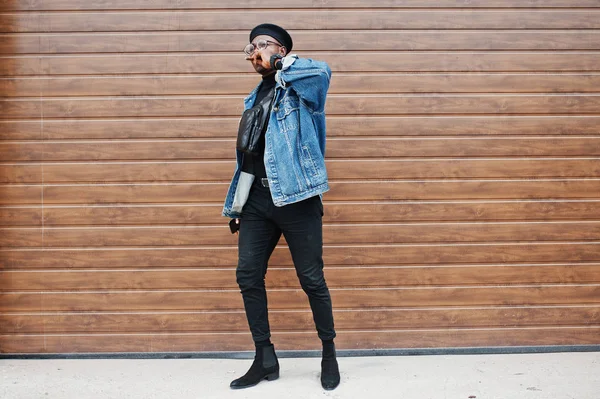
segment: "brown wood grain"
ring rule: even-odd
[[[362,181],[352,182],[336,181],[330,182],[331,190],[326,196],[327,200],[337,201],[344,200],[356,201],[401,200],[480,199],[541,199],[552,198],[556,199],[597,198],[600,185],[600,179],[533,179],[523,180],[513,179],[511,180],[439,180],[417,181]],[[0,191],[0,205],[14,205],[39,204],[43,194],[44,204],[77,204],[158,203],[223,202],[229,183],[149,183],[145,184],[115,183],[108,184],[43,185],[3,185]]]
[[[404,159],[384,160],[332,160],[326,162],[329,178],[335,180],[418,179],[476,179],[495,178],[499,179],[518,178],[591,178],[600,176],[600,160],[587,158],[520,159],[508,158],[492,159],[484,158],[475,160],[453,159],[411,160]],[[126,182],[228,182],[232,175],[232,161],[178,161],[168,162],[151,161],[145,162],[73,163],[16,164],[4,165],[0,174],[0,183],[79,183],[98,182],[103,183]]]
[[[588,202],[584,200],[566,201],[545,200],[541,201],[532,200],[530,201],[497,201],[492,202],[480,201],[455,202],[451,201],[431,202],[392,201],[388,202],[331,202],[325,201],[325,222],[355,222],[428,221],[507,220],[530,220],[593,219],[600,219],[600,204],[594,200]]]
[[[425,179],[501,178],[535,178],[554,177],[559,178],[582,177],[595,177],[600,176],[600,159],[578,158],[529,159],[501,158],[497,159],[483,158],[478,160],[452,159],[422,159],[418,160],[408,159],[380,160],[375,159],[355,160],[333,160],[326,163],[328,173],[331,179],[337,180],[348,179]],[[52,171],[45,173],[51,183]]]
[[[538,199],[597,198],[600,187],[600,179],[570,179],[454,180],[441,180],[413,181],[392,180],[384,181],[330,181],[331,191],[326,194],[326,199],[333,201],[348,200],[352,201],[401,200],[480,199]],[[0,204],[5,205],[39,204],[43,195],[45,204],[98,204],[121,203],[165,203],[174,202],[185,203],[202,201],[207,202],[221,202],[225,197],[229,183],[149,183],[143,184],[116,183],[112,184],[40,185],[4,185],[0,191]]]
[[[338,334],[347,334],[346,330],[359,329],[379,330],[384,329],[412,329],[417,323],[422,329],[439,328],[524,327],[541,326],[572,326],[583,322],[587,326],[597,325],[599,321],[599,307],[595,305],[583,306],[521,306],[499,307],[382,309],[370,310],[333,310]],[[72,333],[119,333],[210,332],[247,332],[247,323],[244,311],[214,312],[188,311],[190,312],[133,312],[121,313],[117,312],[71,313],[67,312],[38,314],[28,313],[0,314],[0,334],[39,334],[43,332],[49,334]],[[310,311],[297,311],[271,310],[269,314],[271,329],[275,334],[287,331],[314,331],[314,325]]]
[[[464,137],[438,137],[413,138],[405,137],[333,137],[327,140],[327,160],[332,161],[337,158],[353,158],[357,160],[380,159],[395,157],[546,157],[600,156],[600,137],[499,137]],[[55,142],[43,141],[0,141],[0,161],[47,161],[95,161],[138,160],[198,160],[225,159],[233,161],[233,151],[235,139],[215,139],[109,140]]]
[[[0,226],[41,226],[43,215],[42,206],[26,206],[0,206]]]
[[[331,82],[329,94],[382,93],[549,93],[600,92],[600,74],[592,73],[531,74],[505,73],[364,73],[336,73]],[[8,97],[71,96],[110,96],[133,95],[137,96],[160,95],[182,95],[247,94],[258,84],[257,76],[247,74],[223,75],[185,75],[131,76],[101,76],[0,78],[0,91]]]
[[[588,114],[597,115],[600,109],[600,94],[575,94],[547,95],[523,94],[519,95],[501,94],[494,95],[460,94],[396,94],[358,95],[332,95],[328,97],[326,112],[331,115],[401,115],[428,114],[433,115],[460,114]],[[0,102],[1,119],[39,118],[43,115],[48,118],[96,118],[119,117],[197,117],[201,116],[238,117],[243,110],[242,98],[238,96],[149,96],[151,97],[56,98],[34,99],[28,98],[4,100]]]
[[[324,223],[359,222],[407,222],[430,221],[484,221],[505,220],[509,221],[546,220],[600,220],[600,205],[598,200],[530,200],[526,201],[402,201],[350,202],[325,201],[325,210]],[[96,206],[85,205],[77,206],[36,206],[8,206],[0,207],[0,225],[5,227],[32,226],[41,226],[43,217],[45,227],[60,226],[131,225],[222,225],[225,220],[221,215],[222,203],[183,204],[106,205]]]
[[[427,244],[347,245],[324,245],[324,262],[326,266],[401,265],[491,264],[578,262],[600,262],[600,242],[574,242],[516,243],[473,243]],[[223,246],[143,248],[90,248],[0,249],[0,268],[8,270],[23,270],[56,269],[135,268],[206,267],[210,268],[237,267],[237,245]],[[277,246],[269,262],[270,266],[289,266],[293,264],[287,247]]]
[[[299,55],[327,61],[334,73],[328,101],[327,164],[332,190],[325,194],[324,241],[325,274],[332,293],[340,349],[599,344],[600,308],[600,141],[600,3],[596,0],[507,0],[393,0],[267,1],[129,0],[42,0],[0,2],[0,301],[0,347],[3,353],[214,351],[252,349],[235,275],[238,237],[231,235],[220,212],[234,165],[234,141],[243,98],[259,80],[241,52],[250,28],[269,17],[291,30]],[[274,339],[280,349],[319,349],[307,300],[296,278],[288,248],[282,238],[272,257],[267,277]]]
[[[350,331],[340,334],[336,340],[336,348],[341,349],[382,349],[413,348],[466,347],[499,347],[553,345],[598,345],[599,330],[598,326],[582,327],[566,327],[511,328],[437,329],[424,330]],[[169,352],[236,351],[253,351],[253,344],[249,333],[178,333],[155,334],[46,334],[0,335],[0,345],[7,353],[52,353]],[[279,350],[320,350],[322,345],[312,330],[311,332],[278,332],[272,337]]]
[[[593,30],[542,30],[516,31],[485,29],[487,30],[418,30],[362,31],[348,40],[349,32],[331,30],[317,31],[291,30],[290,34],[294,37],[294,51],[354,51],[464,50],[600,50],[600,32]],[[215,43],[219,43],[219,51],[241,51],[248,40],[248,32],[214,32],[179,31],[175,32],[103,33],[98,32],[82,33],[58,33],[54,34],[36,33],[29,34],[15,33],[0,34],[0,54],[113,53],[182,52],[215,52]]]
[[[440,180],[416,181],[389,180],[385,181],[330,181],[331,191],[326,194],[326,200],[350,200],[354,201],[373,200],[505,199],[515,199],[582,198],[597,199],[600,186],[600,179],[544,179],[480,180],[459,180],[444,179]],[[43,187],[44,203],[49,204],[92,204],[125,203],[213,202],[220,202],[224,200],[229,183],[203,183],[91,184],[63,185],[47,185]],[[16,187],[8,193],[3,188],[0,200],[3,204],[17,204],[24,200],[31,204],[32,198],[18,195],[23,192],[32,193],[36,187],[40,193],[38,186],[4,186],[8,188]],[[34,200],[39,201],[39,197]]]
[[[445,179],[434,181],[392,181],[348,182],[340,181],[331,183],[331,191],[326,198],[330,200],[394,200],[417,199],[517,199],[566,198],[597,198],[600,187],[600,180],[592,179],[571,180],[567,179],[487,180],[458,180]]]
[[[1,3],[0,10],[7,11],[13,11],[20,10],[24,11],[43,10],[51,11],[70,10],[130,10],[147,9],[151,10],[174,9],[255,9],[269,8],[271,9],[284,8],[319,9],[324,7],[322,2],[307,2],[299,4],[296,0],[265,0],[259,4],[251,0],[236,1],[230,0],[157,0],[150,3],[143,0],[99,0],[92,3],[83,2],[76,0],[39,0],[35,2],[16,1]],[[350,7],[363,9],[382,8],[465,8],[465,2],[461,0],[445,0],[441,1],[427,0],[382,0],[374,4],[368,0],[331,0],[326,3],[328,8],[346,8]],[[597,7],[597,0],[545,0],[542,5],[538,0],[477,0],[468,2],[468,7],[477,8],[497,7],[502,8],[558,8],[569,7],[573,8],[586,7]]]
[[[527,264],[508,265],[438,266],[404,266],[326,267],[325,274],[328,286],[332,288],[390,287],[468,285],[571,284],[600,283],[600,263],[566,264],[533,265]],[[235,268],[220,269],[173,269],[151,270],[145,269],[123,270],[104,270],[0,271],[4,291],[67,291],[141,289],[146,290],[236,289]],[[268,271],[266,282],[269,289],[292,288],[296,289],[300,287],[294,268],[270,267]]]
[[[29,204],[42,204],[42,187],[39,185],[3,185],[0,190],[0,204],[14,204],[18,205]]]
[[[600,284],[570,285],[558,285],[502,286],[392,288],[330,289],[332,300],[337,309],[356,308],[453,306],[536,305],[600,303]],[[243,309],[242,299],[238,289],[231,290],[141,291],[137,290],[72,292],[4,292],[0,293],[0,309],[4,312],[79,311],[170,310],[205,310],[222,311]],[[269,309],[309,309],[307,296],[301,289],[268,290]]]
[[[380,11],[376,9],[350,10],[321,9],[288,11],[263,9],[265,10],[236,10],[203,12],[199,11],[175,11],[169,10],[145,12],[115,12],[57,13],[36,12],[0,14],[0,32],[17,33],[21,32],[34,33],[41,32],[172,31],[249,30],[264,21],[285,21],[285,29],[316,30],[369,30],[392,29],[588,29],[600,28],[600,12],[594,9],[582,10],[569,9],[553,10],[471,10],[467,9],[455,10],[411,10],[401,9]]]
[[[600,221],[553,221],[549,222],[468,222],[424,223],[338,224],[325,225],[323,231],[323,243],[334,245],[346,244],[369,245],[367,244],[479,242],[574,241],[600,241]],[[86,227],[0,228],[0,246],[7,248],[12,247],[114,247],[121,246],[134,247],[187,246],[237,244],[237,236],[232,236],[224,222],[221,226],[154,226],[132,227],[119,226],[111,227]]]
[[[480,51],[415,51],[359,52],[310,52],[307,56],[328,62],[335,75],[340,72],[444,72],[600,72],[600,51],[573,51],[569,52],[537,51],[533,52],[521,51],[516,52]],[[75,54],[51,55],[0,56],[0,76],[59,75],[146,74],[247,73],[253,75],[251,65],[238,53],[233,54],[221,53],[174,53],[169,52],[152,54],[123,54],[115,55],[101,54],[79,55]]]
[[[17,184],[26,183],[43,182],[43,172],[41,164],[18,165],[12,164],[3,164],[0,170],[0,183],[8,183]]]
[[[480,116],[327,116],[327,134],[328,138],[355,136],[366,138],[373,136],[458,136],[462,135],[483,136],[496,136],[509,142],[519,135],[534,135],[538,136],[555,135],[567,136],[582,135],[598,135],[599,116],[560,115],[530,116],[485,115]],[[73,119],[16,121],[0,120],[0,138],[6,140],[118,139],[195,138],[224,138],[233,139],[236,134],[240,115],[236,117],[220,118],[159,118],[101,119],[81,120]],[[234,156],[234,151],[229,149],[231,160]]]

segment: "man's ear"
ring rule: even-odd
[[[287,48],[283,46],[281,46],[279,50],[279,53],[284,56],[288,55],[287,54]]]

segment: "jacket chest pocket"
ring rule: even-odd
[[[289,96],[285,96],[279,103],[275,105],[274,110],[276,113],[277,120],[280,127],[283,131],[298,130],[299,126],[299,101],[297,97]]]

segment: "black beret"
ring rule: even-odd
[[[250,33],[250,42],[252,42],[254,38],[260,35],[267,35],[272,37],[278,41],[281,45],[285,47],[288,53],[291,51],[293,44],[292,38],[286,30],[281,27],[274,24],[265,23],[259,25],[252,29]]]

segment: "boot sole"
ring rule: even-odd
[[[323,389],[327,391],[331,391],[336,389],[339,385],[339,381],[335,386],[330,387],[326,387],[322,385]]]
[[[243,389],[253,387],[257,385],[262,381],[264,380],[271,381],[277,380],[279,377],[279,371],[278,371],[268,374],[260,380],[253,384],[241,386],[230,386],[231,389]]]
[[[268,380],[269,381],[277,380],[279,377],[279,371],[277,371],[267,375],[264,379]]]

